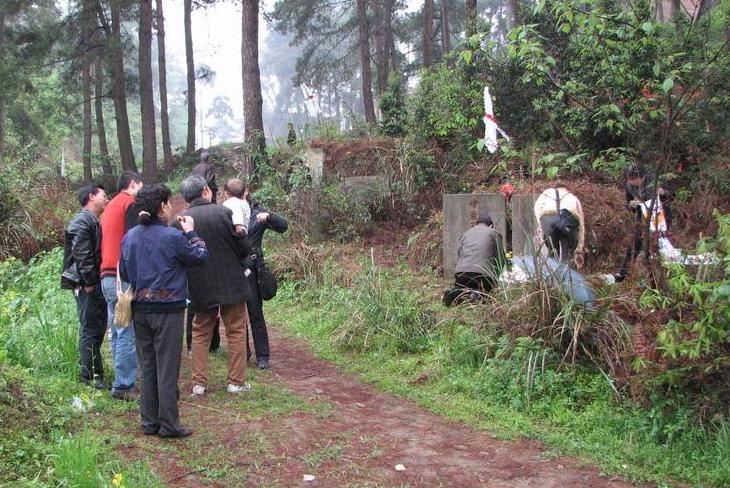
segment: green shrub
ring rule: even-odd
[[[401,76],[396,73],[392,73],[388,81],[388,88],[382,95],[379,101],[379,105],[382,115],[382,119],[380,123],[380,131],[383,135],[394,137],[401,136],[405,133],[407,120],[407,112],[405,107],[404,92],[404,82]]]
[[[366,234],[370,231],[372,224],[372,218],[368,205],[359,200],[356,195],[348,195],[343,193],[339,185],[332,184],[325,187],[322,192],[318,194],[318,214],[324,233],[340,242],[348,242]]]
[[[482,89],[477,82],[465,84],[460,76],[455,76],[454,70],[442,63],[429,71],[425,71],[417,89],[407,100],[409,117],[408,122],[409,132],[421,140],[436,139],[450,145],[461,144],[468,148],[473,137],[470,133],[477,129],[483,116]]]

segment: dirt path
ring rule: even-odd
[[[195,428],[195,434],[187,440],[165,441],[135,433],[123,446],[122,453],[129,459],[147,461],[169,486],[182,487],[217,486],[283,487],[301,486],[336,487],[356,486],[411,487],[457,486],[462,487],[628,487],[634,485],[600,476],[595,468],[580,467],[571,459],[546,457],[538,442],[497,440],[485,432],[476,432],[460,423],[449,421],[405,400],[378,392],[371,386],[362,384],[356,376],[340,372],[332,364],[315,358],[302,343],[285,338],[272,327],[273,370],[264,372],[249,370],[254,391],[244,396],[233,396],[225,393],[226,354],[219,353],[212,356],[210,393],[202,398],[190,398],[189,359],[184,357],[181,378],[181,416],[183,423]],[[105,426],[128,435],[139,427],[137,413],[130,411],[115,424]],[[304,474],[315,476],[314,481],[303,481]],[[402,472],[395,469],[400,463],[406,468]]]

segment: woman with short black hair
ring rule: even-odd
[[[201,264],[207,260],[208,254],[205,243],[194,231],[194,220],[188,216],[178,216],[176,219],[183,231],[169,226],[174,217],[170,201],[171,191],[163,183],[139,189],[135,202],[139,210],[139,225],[131,229],[122,240],[122,258],[120,262],[120,275],[129,283],[135,292],[132,304],[137,354],[142,376],[140,407],[143,434],[170,438],[189,436],[193,430],[180,426],[177,402],[184,313],[188,296],[186,268]]]

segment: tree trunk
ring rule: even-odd
[[[388,81],[391,70],[395,70],[394,41],[392,21],[394,4],[393,6],[393,0],[380,0],[378,4],[378,14],[377,18],[378,26],[378,31],[376,35],[376,47],[377,81],[378,91],[380,95],[388,88]]]
[[[433,32],[434,10],[434,0],[425,0],[423,8],[422,56],[423,67],[430,67],[433,62]]]
[[[477,33],[478,18],[477,7],[477,0],[465,0],[466,20],[466,34],[467,38]]]
[[[114,176],[114,171],[109,154],[106,136],[106,132],[103,111],[103,100],[104,96],[103,89],[103,74],[102,59],[99,55],[95,60],[94,75],[94,88],[95,115],[97,130],[98,144],[105,184],[113,182]]]
[[[367,0],[356,0],[359,32],[359,41],[362,75],[362,87],[363,99],[366,122],[370,125],[375,124],[376,120],[373,100],[369,45],[367,17]]]
[[[162,0],[156,0],[156,13],[158,56],[159,87],[161,119],[161,129],[164,164],[164,168],[166,173],[174,169],[174,161],[172,154],[170,137],[166,72],[166,63],[165,38],[163,4]]]
[[[258,0],[244,0],[242,7],[242,44],[241,48],[242,64],[242,75],[244,110],[244,139],[253,152],[256,151],[263,155],[265,149],[265,139],[262,114],[262,108],[263,104],[258,56],[258,27],[259,5]],[[254,165],[249,165],[250,172],[255,169]]]
[[[442,42],[442,49],[444,57],[451,50],[450,37],[451,34],[450,31],[448,13],[448,5],[447,0],[441,0],[440,4],[441,20]]]
[[[191,24],[192,0],[184,0],[184,19],[185,41],[187,72],[187,109],[188,114],[186,151],[189,155],[195,151],[195,133],[196,115],[195,72],[193,53],[193,44]]]
[[[151,51],[152,35],[152,0],[140,0],[139,27],[139,75],[143,154],[143,172],[146,179],[152,182],[157,180],[157,155],[154,99],[152,77],[152,55]]]
[[[126,92],[126,85],[124,72],[121,33],[120,8],[117,2],[113,0],[110,4],[111,16],[110,55],[110,70],[112,78],[112,88],[115,112],[117,136],[122,169],[126,171],[137,171],[132,145],[127,109]]]
[[[518,5],[518,0],[506,0],[506,31],[505,36],[516,26],[518,19],[519,6]]]
[[[83,148],[82,152],[83,170],[83,181],[88,183],[93,180],[91,155],[92,147],[92,138],[91,99],[92,93],[90,71],[90,65],[85,63],[82,69],[83,116]]]
[[[380,0],[375,4],[376,13],[375,20],[377,28],[374,34],[376,75],[376,82],[377,92],[380,97],[387,88],[388,66],[384,33],[385,14],[384,1]]]

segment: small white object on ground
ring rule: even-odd
[[[615,276],[612,274],[604,274],[599,276],[607,285],[614,285],[616,282]]]
[[[308,474],[304,474],[303,477],[303,481],[308,482],[314,481],[316,476]]]
[[[406,468],[405,467],[403,464],[398,464],[395,466],[395,470],[398,471],[405,471]]]
[[[72,404],[71,405],[74,410],[80,413],[84,413],[88,412],[93,405],[91,401],[87,399],[83,399],[78,396],[74,396],[72,400]]]

